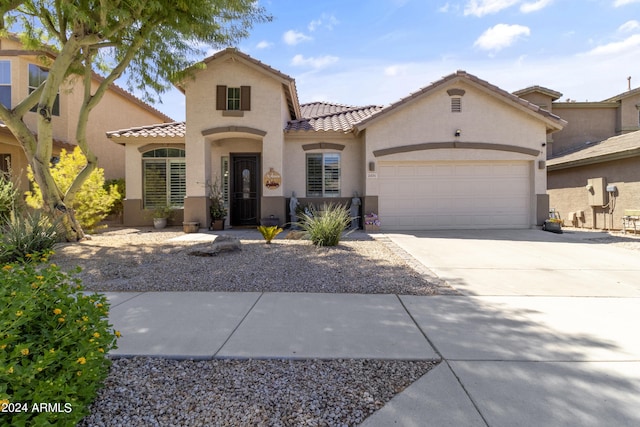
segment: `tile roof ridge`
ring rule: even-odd
[[[315,103],[310,103],[302,104],[301,107],[310,105],[319,104],[341,107],[344,107],[345,109],[339,111],[331,112],[326,113],[309,117],[303,117],[299,119],[295,120],[291,120],[291,122],[296,122],[309,120],[314,119],[321,119],[339,115],[344,114],[360,111],[368,109],[375,109],[379,111],[385,107],[373,104],[362,106],[357,106],[341,104],[336,104],[324,102],[317,102]]]
[[[148,125],[138,126],[129,128],[125,128],[107,132],[107,135],[114,135],[127,132],[135,132],[150,129],[162,128],[179,125],[186,125],[186,121],[176,121],[172,122],[165,122]]]

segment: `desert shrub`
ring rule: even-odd
[[[116,337],[119,333],[113,331],[108,322],[108,304],[105,295],[85,295],[79,281],[60,270],[53,264],[24,263],[20,264],[5,264],[0,270],[0,337],[0,403],[4,410],[0,417],[0,424],[14,426],[73,426],[88,413],[88,408],[107,375],[110,362],[105,354],[116,346]]]
[[[75,212],[77,219],[85,231],[91,232],[95,230],[99,222],[108,216],[116,200],[121,197],[117,187],[113,185],[106,189],[104,187],[104,169],[96,168],[84,183],[70,206]],[[64,193],[69,189],[75,178],[86,165],[86,158],[77,146],[71,153],[61,150],[59,162],[51,167],[51,174],[59,189]],[[42,208],[42,197],[41,190],[35,182],[32,170],[29,168],[28,178],[33,182],[33,191],[26,192],[26,200],[29,206],[38,209]]]
[[[32,213],[25,212],[18,215],[12,215],[11,220],[0,228],[0,263],[16,262],[21,260],[26,261],[37,258],[39,254],[44,254],[50,251],[58,240],[59,236],[58,230],[56,224],[53,224],[43,215],[39,211]]]
[[[12,182],[9,178],[8,175],[0,171],[0,226],[2,226],[10,221],[12,211],[14,210],[17,194],[17,190]]]
[[[351,224],[351,218],[348,209],[340,204],[324,204],[322,210],[317,210],[312,207],[309,213],[300,213],[300,220],[297,224],[306,234],[313,244],[319,246],[336,246],[339,242],[343,232]]]

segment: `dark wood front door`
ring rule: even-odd
[[[258,175],[259,167],[259,154],[240,154],[231,156],[232,175],[231,186],[231,226],[258,225],[259,221],[259,179]]]

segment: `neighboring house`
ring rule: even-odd
[[[548,161],[548,190],[551,201],[551,206],[559,211],[566,225],[594,228],[622,229],[622,219],[625,210],[640,210],[640,131],[634,132],[612,137],[600,142],[591,144],[587,147],[555,158]],[[607,186],[616,186],[608,188],[615,191],[607,191]],[[597,193],[601,198],[593,198]],[[587,188],[589,183],[593,188]]]
[[[565,121],[534,105],[461,70],[387,107],[371,106],[359,107],[321,103],[299,104],[294,79],[236,50],[228,48],[204,60],[206,67],[180,86],[186,97],[186,122],[135,127],[107,133],[113,141],[125,146],[127,191],[124,224],[141,225],[149,223],[147,211],[162,202],[184,209],[184,220],[208,225],[208,184],[220,181],[229,207],[228,223],[232,226],[255,225],[263,218],[277,217],[281,225],[288,221],[288,198],[295,192],[301,203],[348,202],[356,191],[362,199],[362,213],[374,212],[380,215],[383,230],[466,228],[529,228],[542,223],[548,212],[545,163],[547,134],[563,129]]]
[[[98,165],[105,170],[105,179],[124,178],[125,173],[124,160],[124,149],[107,138],[104,133],[115,126],[129,126],[156,123],[172,119],[113,84],[108,90],[101,102],[91,113],[87,129],[89,145],[98,158]],[[52,53],[25,51],[18,39],[13,37],[0,38],[0,102],[9,107],[15,106],[47,77],[48,72],[42,61],[42,55],[52,57]],[[54,142],[52,161],[55,161],[61,149],[73,150],[75,144],[75,130],[83,93],[81,85],[76,86],[73,79],[69,79],[65,87],[61,89],[53,109],[52,123]],[[0,120],[0,170],[11,171],[23,190],[29,188],[26,173],[28,162],[21,145]],[[37,116],[35,112],[28,112],[24,118],[25,123],[35,132]],[[95,86],[99,85],[100,77],[95,75]]]
[[[640,208],[640,87],[599,102],[556,102],[563,94],[543,87],[535,86],[513,93],[545,108],[566,120],[568,124],[563,130],[553,134],[549,142],[548,181],[548,193],[550,197],[550,207],[557,210],[567,225],[571,224],[582,227],[617,229],[622,228],[622,218],[625,209],[636,210]],[[616,191],[607,192],[607,184],[615,186]]]

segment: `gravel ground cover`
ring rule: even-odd
[[[433,368],[438,363],[430,361],[333,360],[329,361],[245,360],[180,361],[149,358],[116,359],[104,387],[91,409],[91,413],[78,426],[342,426],[355,426],[381,407],[396,394]]]
[[[436,365],[436,361],[345,360],[222,360],[196,361],[138,357],[114,359],[108,379],[81,426],[355,426]],[[80,277],[86,289],[96,291],[224,291],[370,293],[389,293],[427,295],[455,293],[453,289],[423,268],[387,239],[373,240],[362,233],[342,241],[338,247],[316,248],[307,241],[279,239],[268,245],[258,236],[240,232],[243,250],[210,257],[192,256],[211,247],[211,242],[171,241],[184,233],[175,230],[117,229],[96,235],[80,244],[59,244],[52,260],[66,271],[81,266]]]
[[[242,239],[242,251],[223,253],[212,257],[192,256],[211,246],[211,242],[175,241],[169,239],[184,235],[177,231],[149,231],[134,229],[123,229],[95,235],[92,239],[76,244],[57,245],[53,261],[66,271],[80,265],[82,271],[78,276],[89,291],[139,291],[304,292],[427,295],[455,293],[453,289],[435,277],[414,268],[386,243],[368,238],[361,232],[358,239],[344,240],[337,247],[314,247],[309,241],[280,239],[267,246],[261,238]]]

